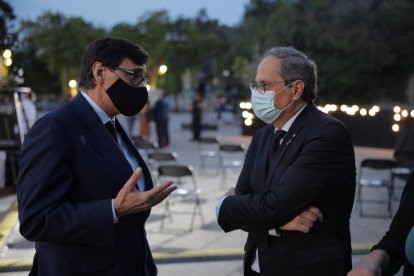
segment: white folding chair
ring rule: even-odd
[[[164,210],[161,221],[160,227],[160,231],[167,230],[186,231],[181,227],[165,227],[165,219],[168,217],[172,223],[173,214],[191,215],[190,225],[187,231],[190,232],[193,230],[196,216],[199,216],[203,226],[204,222],[199,195],[201,191],[198,187],[194,176],[192,167],[184,165],[160,165],[158,168],[158,180],[161,181],[171,180],[175,182],[178,187],[164,202]],[[188,204],[192,204],[192,210],[188,210]]]

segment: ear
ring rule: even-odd
[[[297,100],[300,99],[303,93],[305,85],[303,81],[301,80],[297,80],[292,83],[292,87],[293,91],[292,90],[293,96],[293,100]]]
[[[102,64],[101,62],[95,62],[92,66],[92,73],[96,83],[104,82],[103,81],[103,72],[105,68]]]

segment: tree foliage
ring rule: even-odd
[[[412,62],[414,58],[414,53],[409,49],[414,42],[414,35],[411,31],[413,24],[414,3],[408,0],[392,1],[370,0],[372,1],[340,0],[333,1],[325,0],[306,1],[302,0],[252,0],[247,7],[244,15],[244,19],[238,31],[242,35],[237,39],[243,47],[238,53],[250,57],[252,62],[257,63],[257,50],[261,53],[272,47],[282,45],[295,47],[302,51],[315,60],[319,67],[319,102],[357,102],[400,101],[404,99],[407,79],[413,70]]]
[[[92,41],[104,35],[105,31],[101,29],[94,28],[90,23],[85,22],[82,18],[76,17],[68,18],[58,13],[50,13],[48,12],[38,18],[35,22],[27,21],[22,23],[22,27],[27,33],[27,42],[36,48],[36,55],[41,61],[45,63],[50,74],[57,75],[60,82],[61,91],[64,95],[67,91],[69,79],[78,79],[80,59],[84,47]]]
[[[139,18],[135,24],[122,23],[114,26],[109,30],[99,29],[79,18],[73,17],[67,18],[60,14],[46,13],[33,22],[23,22],[22,29],[28,43],[27,52],[34,52],[34,57],[46,65],[50,73],[58,76],[63,91],[66,87],[68,78],[77,78],[80,55],[86,44],[99,37],[107,35],[126,38],[144,47],[151,54],[147,67],[152,86],[160,85],[166,89],[167,93],[175,93],[182,90],[181,81],[185,72],[191,72],[194,87],[201,83],[214,83],[214,79],[219,79],[223,70],[229,70],[232,74],[226,79],[238,80],[245,85],[246,97],[248,93],[247,83],[254,77],[256,67],[261,55],[269,48],[280,45],[293,46],[304,52],[318,63],[319,71],[319,102],[358,103],[405,100],[405,92],[408,78],[413,72],[414,52],[410,49],[414,42],[414,33],[410,31],[414,28],[414,3],[409,0],[390,1],[378,0],[359,1],[355,0],[251,0],[246,7],[241,23],[235,27],[221,26],[218,21],[210,18],[205,10],[200,10],[195,18],[179,18],[175,20],[170,19],[167,11],[157,11]],[[165,76],[158,76],[158,69],[161,64],[166,64],[169,68]]]

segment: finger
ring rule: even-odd
[[[305,227],[311,228],[313,225],[313,221],[315,220],[310,220],[304,217],[301,217],[300,224],[307,226]]]
[[[308,220],[313,222],[317,220],[318,218],[314,213],[309,211],[306,211],[302,213],[301,217],[305,219],[306,218]]]
[[[299,225],[298,227],[298,231],[302,232],[303,233],[308,233],[310,230],[310,228],[305,225],[301,224],[303,225]]]
[[[136,184],[138,180],[141,176],[142,174],[142,170],[141,168],[137,168],[133,173],[126,183],[125,184],[123,188],[124,189],[125,187],[126,191],[134,191],[136,186]]]
[[[159,193],[153,194],[150,198],[151,204],[152,206],[156,205],[161,202],[167,197],[175,190],[177,189],[177,186],[173,185],[170,185],[165,189],[161,191],[157,192]]]
[[[151,194],[156,194],[161,192],[171,186],[172,186],[173,182],[171,181],[166,181],[168,182],[164,182],[150,190]]]
[[[157,199],[164,191],[169,189],[170,187],[174,187],[172,191],[171,192],[176,189],[176,186],[172,184],[174,183],[171,181],[167,181],[169,182],[164,182],[148,191],[145,192],[149,195],[149,200],[153,201],[157,201]]]
[[[314,214],[318,217],[318,220],[322,222],[323,220],[323,216],[322,212],[316,207],[312,206],[309,209],[308,207],[308,211],[312,212]]]
[[[161,199],[160,202],[170,195],[173,191],[177,189],[177,186],[173,185],[171,186],[170,186],[164,190],[160,193],[159,198]]]

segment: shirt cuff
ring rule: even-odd
[[[216,218],[218,219],[221,206],[224,200],[228,195],[223,195],[225,196],[222,196],[219,200],[216,205]]]
[[[279,229],[274,228],[269,230],[268,229],[268,233],[270,236],[281,237],[281,233]]]
[[[114,206],[114,199],[112,199],[111,204],[112,208],[113,222],[114,224],[118,223],[118,216],[117,218]]]

